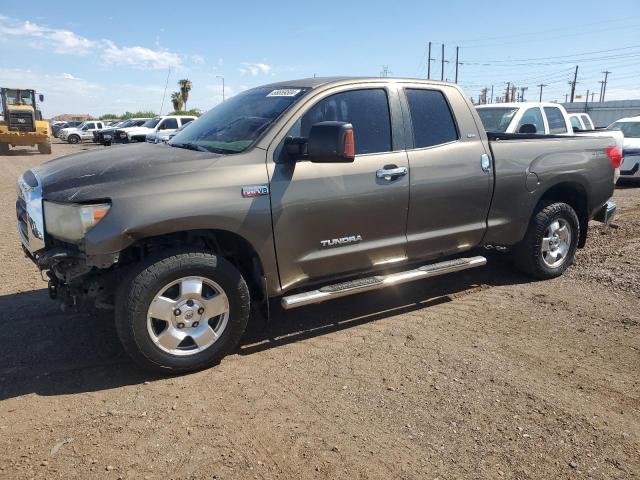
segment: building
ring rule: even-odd
[[[50,120],[57,121],[82,121],[95,119],[91,115],[87,114],[61,114],[51,118]]]

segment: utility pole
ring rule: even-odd
[[[459,46],[456,46],[456,57],[455,76],[455,82],[457,85],[458,81],[459,61]],[[486,100],[486,96],[485,94],[485,98]]]
[[[604,80],[602,92],[602,99],[601,101],[605,102],[606,89],[608,78],[608,74],[613,73],[609,71],[604,71],[605,77]]]
[[[568,101],[568,98],[569,94],[565,94],[565,103],[569,102]]]
[[[543,87],[545,87],[548,85],[546,84],[540,84],[536,85],[540,88],[539,97],[539,102],[542,102],[542,93]]]
[[[599,102],[602,102],[603,100],[603,89],[604,81],[600,81],[597,83],[600,83],[600,89]]]
[[[505,95],[505,103],[507,103],[509,102],[510,84],[511,86],[510,82],[507,82],[507,85]]]
[[[571,102],[574,102],[575,94],[575,89],[577,82],[578,67],[576,64],[574,75],[573,82],[570,82],[571,86]]]
[[[389,72],[388,68],[389,67],[385,65],[382,70],[380,76],[384,78],[388,77]]]
[[[585,113],[587,112],[588,108],[589,96],[590,92],[588,89],[587,92],[585,102],[585,108],[584,106]]]
[[[442,44],[441,51],[441,81],[445,80],[444,79],[444,71],[445,57],[444,59],[445,51],[445,44]]]
[[[516,94],[517,88],[514,84],[511,88],[511,101],[513,102],[515,98],[516,100]]]
[[[431,54],[431,50],[432,42],[429,42],[428,45],[428,53],[427,72],[427,79],[431,80],[430,79],[431,69],[431,63],[432,59]]]
[[[521,102],[523,102],[525,101],[524,96],[526,90],[527,92],[528,88],[529,87],[520,87],[521,95],[520,93],[520,98]]]
[[[492,85],[491,88],[491,95],[489,103],[493,103],[494,99],[494,85]]]
[[[595,92],[591,92],[591,103],[594,103],[594,100]]]

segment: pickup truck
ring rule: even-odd
[[[83,142],[85,140],[93,139],[93,132],[97,130],[101,130],[105,128],[104,122],[100,121],[86,121],[75,127],[69,128],[65,128],[59,131],[58,138],[71,144],[75,144]]]
[[[457,85],[412,79],[306,78],[249,89],[218,105],[166,144],[142,143],[74,154],[50,161],[25,172],[18,180],[17,223],[24,251],[49,278],[49,294],[67,306],[86,304],[113,309],[118,334],[127,352],[143,366],[165,372],[187,372],[214,365],[234,349],[246,329],[250,312],[268,312],[269,299],[278,299],[284,310],[485,265],[484,249],[510,251],[518,268],[535,280],[560,276],[571,264],[577,249],[586,244],[589,219],[610,222],[617,208],[609,200],[614,190],[614,173],[622,154],[612,138],[513,134],[487,135],[471,102]]]
[[[601,136],[614,138],[616,146],[622,150],[624,143],[624,137],[621,132],[615,131],[594,130],[590,124],[590,128],[582,128],[584,120],[574,114],[569,115],[563,106],[556,103],[542,102],[517,102],[475,106],[487,132],[492,133],[518,133],[573,136],[574,135],[597,137]],[[614,175],[616,182],[620,175],[620,168],[616,168]]]

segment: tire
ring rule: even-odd
[[[580,235],[580,225],[576,212],[570,205],[560,202],[547,202],[540,205],[530,221],[525,237],[514,249],[514,259],[516,267],[525,274],[537,279],[550,279],[560,276],[573,262]]]
[[[39,153],[44,154],[50,154],[52,153],[52,149],[50,141],[46,143],[42,143],[37,145]]]
[[[247,326],[250,309],[250,297],[247,285],[239,271],[228,261],[209,252],[194,250],[176,250],[150,259],[131,271],[116,293],[116,328],[123,347],[136,363],[144,368],[165,374],[196,371],[216,365],[237,346]],[[201,281],[201,296],[191,295],[196,300],[190,306],[184,295],[188,285],[196,284]],[[211,318],[207,314],[212,305],[227,312]],[[210,299],[205,299],[205,291],[214,292]],[[178,344],[176,339],[183,335],[185,339]],[[214,337],[213,344],[206,343]],[[219,296],[225,294],[227,300]],[[213,336],[209,330],[217,333]]]
[[[77,135],[70,135],[67,139],[68,143],[71,144],[76,144],[80,143],[80,137]]]
[[[9,144],[2,142],[0,142],[0,155],[8,155],[10,149],[9,148]]]

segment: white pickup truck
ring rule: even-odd
[[[493,133],[547,135],[613,137],[617,146],[622,150],[624,146],[624,136],[621,131],[613,130],[574,129],[569,115],[563,106],[555,103],[537,102],[514,102],[483,105],[475,106],[486,131]],[[620,175],[619,167],[615,173],[615,181]]]

